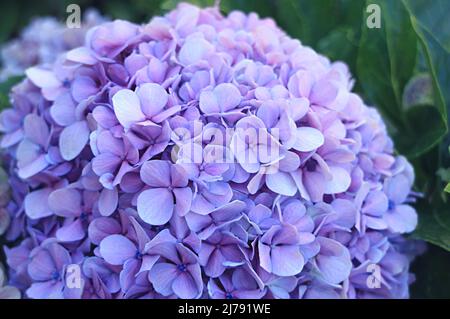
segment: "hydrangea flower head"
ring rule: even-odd
[[[18,244],[5,249],[11,284],[30,298],[358,298],[367,297],[408,298],[410,255],[403,253],[401,236],[414,230],[418,217],[411,206],[414,175],[411,165],[403,157],[393,155],[393,144],[377,111],[351,92],[353,81],[345,64],[331,61],[286,35],[272,20],[236,11],[224,17],[217,7],[203,9],[183,3],[174,10],[143,25],[118,20],[98,25],[88,31],[83,45],[62,54],[50,64],[33,66],[26,71],[27,78],[10,92],[12,107],[0,114],[1,146],[4,150],[12,193],[1,219],[12,220],[5,237]],[[373,266],[381,268],[380,289],[373,289],[367,283]],[[79,277],[78,286],[67,284],[74,268]]]

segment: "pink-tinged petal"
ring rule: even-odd
[[[59,141],[59,146],[61,155],[64,160],[70,161],[76,158],[81,152],[89,141],[90,130],[86,121],[79,121],[65,128],[61,133]]]
[[[316,82],[313,88],[311,93],[310,100],[315,104],[323,106],[327,106],[331,103],[337,98],[339,91],[338,86],[331,81],[327,79],[323,79],[317,82]]]
[[[175,29],[179,32],[185,32],[190,33],[197,24],[201,13],[199,8],[195,6],[190,4],[182,3],[179,8],[181,9],[177,11]]]
[[[53,215],[53,213],[48,205],[48,199],[53,189],[47,188],[43,189],[39,190],[29,193],[25,198],[24,202],[25,212],[28,217],[32,219],[38,219],[46,217]]]
[[[330,172],[332,176],[332,178],[330,181],[326,181],[324,190],[325,194],[336,194],[344,192],[348,189],[351,183],[351,178],[349,173],[344,169],[340,167],[334,166],[336,167],[330,167]]]
[[[103,189],[100,195],[98,203],[98,208],[101,215],[107,217],[111,215],[116,211],[118,204],[119,196],[118,198],[118,193],[116,188],[112,189],[114,190],[104,189]]]
[[[193,196],[192,191],[189,187],[185,187],[187,188],[177,188],[173,189],[173,194],[174,192],[176,202],[175,207],[175,213],[179,216],[185,216],[189,211],[191,207],[192,199]]]
[[[178,273],[176,265],[168,263],[159,263],[154,265],[150,271],[148,276],[149,280],[153,285],[154,289],[159,293],[165,296],[169,296],[169,295],[173,294],[172,284]]]
[[[286,196],[294,196],[297,192],[297,187],[293,179],[289,173],[277,172],[278,173],[270,174],[266,175],[266,184],[269,189],[276,193]]]
[[[167,104],[169,96],[165,89],[161,85],[154,83],[145,83],[138,88],[136,92],[140,99],[142,112],[149,118],[151,118],[161,112]]]
[[[112,100],[115,114],[118,120],[122,126],[126,129],[130,128],[130,126],[136,123],[144,121],[146,118],[145,114],[142,112],[141,107],[140,101],[138,95],[134,92],[128,89],[124,89],[119,91],[113,96]]]
[[[172,216],[174,208],[174,199],[172,193],[166,189],[162,188],[158,188],[154,189],[150,189],[145,191],[140,194],[137,200],[137,207],[138,213],[141,219],[145,222],[151,225],[163,225],[167,223]]]
[[[28,69],[25,72],[27,76],[31,81],[34,84],[40,88],[55,88],[61,86],[61,83],[55,75],[51,70],[46,70],[39,67],[32,67]]]
[[[68,217],[75,217],[79,216],[82,212],[82,207],[81,209],[82,201],[81,195],[78,190],[69,188],[64,188],[53,191],[48,198],[48,205],[52,212],[59,216]]]
[[[272,273],[279,276],[293,276],[298,274],[302,271],[305,261],[303,256],[300,251],[298,246],[278,246],[271,249]]]
[[[346,149],[336,149],[330,152],[327,152],[323,157],[324,160],[329,160],[336,163],[347,163],[351,162],[356,159],[355,158],[355,154],[351,151]]]
[[[310,93],[314,82],[314,80],[312,76],[309,72],[302,70],[300,71],[299,71],[289,79],[288,86],[289,91],[295,96],[298,97],[302,97],[309,98]]]
[[[49,130],[48,126],[43,118],[35,114],[30,114],[25,117],[24,122],[24,132],[26,137],[34,143],[43,146],[41,147],[46,147],[48,143],[49,139]]]
[[[324,137],[322,133],[318,130],[314,128],[308,127],[298,127],[297,130],[297,138],[294,146],[292,147],[295,149],[302,152],[309,152],[315,150],[324,144]]]
[[[66,56],[67,60],[74,62],[83,64],[88,65],[94,65],[98,62],[93,56],[88,48],[84,47],[79,47],[74,49],[67,52]]]
[[[152,187],[167,187],[171,186],[171,168],[169,162],[165,161],[157,160],[152,160],[154,161],[149,161],[143,164],[141,170],[140,175],[143,182]]]
[[[99,248],[101,256],[105,259],[105,261],[113,265],[122,265],[126,260],[134,257],[136,253],[137,249],[134,243],[127,238],[121,235],[112,235],[103,239],[100,244]]]

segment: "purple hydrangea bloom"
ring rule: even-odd
[[[338,61],[334,63],[286,35],[272,20],[236,11],[224,17],[217,7],[203,9],[184,3],[162,17],[156,17],[143,26],[120,20],[98,25],[87,32],[84,43],[48,63],[28,68],[25,80],[11,90],[11,108],[0,113],[1,146],[4,151],[4,166],[12,186],[10,197],[1,200],[0,228],[11,245],[5,249],[10,284],[29,298],[406,298],[412,277],[408,269],[415,252],[401,235],[412,232],[417,224],[413,193],[414,171],[404,157],[394,155],[394,148],[379,113],[351,92],[353,81],[347,67]],[[379,289],[370,288],[374,268],[380,272]],[[67,277],[77,276],[79,285],[73,288]]]
[[[45,17],[34,19],[22,32],[19,38],[6,43],[1,50],[2,69],[0,72],[0,81],[5,81],[8,77],[22,75],[27,68],[37,64],[42,64],[53,63],[57,56],[69,50],[78,47],[83,44],[86,33],[90,28],[106,21],[96,10],[90,9],[83,15],[83,20],[80,28],[67,28],[65,24],[52,17]]]

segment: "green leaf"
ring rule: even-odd
[[[411,24],[421,46],[432,82],[434,97],[434,106],[435,112],[440,117],[431,119],[423,117],[421,121],[427,123],[431,132],[436,126],[441,125],[441,131],[440,138],[436,134],[434,144],[438,143],[446,134],[448,130],[448,120],[447,109],[450,105],[450,70],[446,66],[450,65],[450,49],[449,51],[450,36],[448,33],[448,13],[450,10],[450,2],[438,0],[434,1],[412,0],[401,0],[410,15]],[[426,197],[434,197],[427,204],[419,206],[418,209],[421,213],[419,216],[419,226],[414,235],[438,246],[450,251],[450,205],[445,201],[446,197],[442,193],[442,186],[439,184],[434,193],[428,193]],[[448,185],[445,190],[450,190]],[[434,132],[438,133],[439,129]],[[430,140],[430,144],[434,141]]]
[[[350,64],[350,69],[353,71],[355,67],[354,62],[356,61],[357,53],[357,36],[354,29],[350,27],[344,26],[336,29],[332,31],[318,42],[317,47],[318,51],[326,56],[333,61],[345,61]]]
[[[434,105],[440,115],[439,121],[441,126],[446,128],[441,133],[440,139],[434,141],[434,144],[438,143],[446,134],[448,130],[448,124],[447,109],[450,105],[450,70],[446,66],[450,65],[450,36],[445,28],[437,28],[437,22],[442,26],[448,25],[448,14],[441,14],[450,12],[450,1],[444,1],[402,0],[410,15],[411,24],[415,32],[424,53],[432,80],[434,95]],[[433,14],[433,19],[429,18]]]
[[[228,13],[234,10],[240,10],[246,12],[255,12],[263,16],[268,16],[272,15],[273,11],[272,2],[269,0],[221,0],[220,3],[220,8],[222,12]],[[182,0],[163,0],[161,6],[161,10],[165,11],[169,11],[173,9],[181,2],[186,2]],[[188,2],[195,5],[201,7],[210,7],[215,5],[216,0],[192,0]]]
[[[438,168],[437,174],[441,179],[442,181],[446,182],[450,182],[450,168],[440,168],[439,170]]]
[[[279,0],[273,1],[275,4],[275,15],[277,21],[284,30],[293,37],[298,39],[303,43],[317,49],[319,41],[328,36],[334,37],[329,34],[340,28],[349,28],[353,30],[360,30],[361,17],[364,1],[342,0],[316,0],[312,1],[304,0]]]
[[[179,0],[166,0],[162,1],[161,6],[160,6],[163,11],[169,11],[177,7],[178,4],[185,1]],[[193,1],[189,1],[189,3],[196,5],[200,7],[205,7],[214,5],[214,0],[191,0]]]
[[[273,16],[274,10],[274,3],[270,0],[222,0],[220,7],[223,12],[228,13],[234,10],[240,10],[248,13],[250,12],[254,12],[258,13],[261,17]]]
[[[436,204],[430,203],[432,204],[425,205],[419,210],[423,212],[419,217],[419,224],[416,230],[413,235],[416,238],[421,239],[438,246],[450,252],[450,212],[439,204],[437,208],[432,206]]]
[[[365,94],[397,128],[405,128],[405,122],[402,116],[402,92],[407,82],[413,74],[417,56],[417,39],[411,24],[408,13],[400,1],[380,0],[374,1],[368,0],[367,5],[375,3],[381,7],[382,24],[380,29],[369,29],[364,22],[362,29],[362,33],[358,55],[357,64],[358,79],[361,83]]]
[[[435,0],[431,1],[427,0],[403,0],[410,13],[422,29],[433,36],[440,45],[448,52],[450,52],[450,21],[449,16],[450,4],[448,0]]]
[[[450,193],[450,183],[448,183],[445,188],[444,191],[448,193]]]
[[[18,5],[13,5],[3,0],[0,4],[0,9],[2,13],[2,19],[0,19],[0,43],[8,39],[14,30],[17,25],[17,20],[21,13]]]
[[[430,105],[416,105],[405,110],[403,117],[408,124],[406,132],[401,130],[394,133],[394,137],[398,151],[411,158],[418,157],[430,150],[440,141],[447,128],[441,117],[439,111],[434,107]]]

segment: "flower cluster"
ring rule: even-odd
[[[102,17],[94,10],[88,10],[84,16],[82,27],[70,29],[53,17],[44,17],[35,19],[24,29],[19,38],[12,41],[1,47],[1,57],[2,67],[0,71],[0,81],[3,81],[12,76],[21,76],[27,68],[37,64],[53,63],[59,54],[79,46],[83,44],[85,35],[90,28],[106,21],[106,19]]]
[[[0,168],[0,237],[4,234],[9,226],[10,221],[10,217],[6,207],[9,201],[9,197],[10,191],[8,183],[8,179],[6,174],[4,170]],[[7,278],[4,269],[3,265],[0,261],[0,299],[16,299],[20,298],[20,293],[18,289],[14,287],[9,286],[5,286],[7,282]],[[0,242],[0,248],[1,246],[1,240]]]
[[[358,95],[351,92],[353,81],[345,64],[334,63],[286,35],[271,19],[261,19],[253,13],[232,12],[225,18],[216,7],[203,9],[182,3],[176,9],[141,26],[119,20],[103,24],[88,30],[84,45],[64,53],[50,66],[35,66],[26,71],[27,78],[12,90],[12,107],[0,115],[0,127],[4,134],[1,145],[6,152],[12,197],[7,209],[12,221],[5,238],[20,244],[5,249],[11,283],[31,298],[408,298],[410,254],[401,235],[415,230],[418,216],[411,206],[414,175],[411,165],[401,156],[393,156],[393,144],[376,109],[366,106]]]

